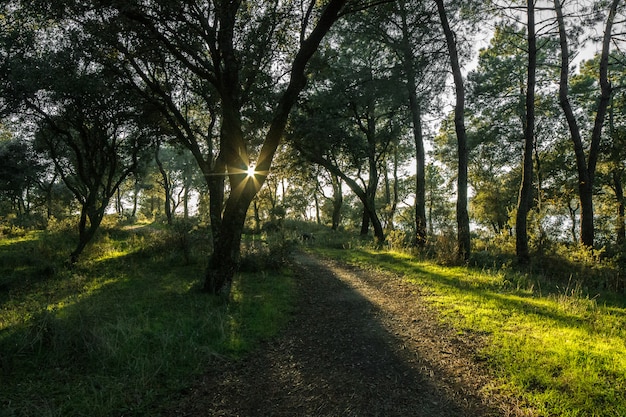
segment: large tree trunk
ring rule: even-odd
[[[95,197],[89,196],[88,202],[81,207],[81,213],[78,226],[79,238],[77,245],[70,255],[70,264],[73,265],[76,263],[86,247],[93,238],[100,225],[104,215],[104,211],[108,203],[108,199],[102,202],[103,206],[99,209],[94,206]],[[90,225],[86,225],[88,221]]]
[[[370,216],[368,211],[365,206],[363,208],[361,225],[360,232],[360,236],[367,236],[369,231],[370,220]]]
[[[599,72],[600,94],[589,150],[588,161],[585,157],[585,149],[577,121],[569,99],[569,86],[568,82],[569,70],[569,51],[567,35],[562,8],[561,0],[554,1],[557,18],[561,52],[561,62],[559,92],[559,102],[564,112],[568,124],[576,158],[579,186],[579,196],[581,205],[580,222],[580,236],[582,245],[593,247],[595,230],[594,225],[593,190],[596,165],[600,150],[600,141],[604,120],[611,96],[611,88],[608,78],[608,61],[612,27],[619,0],[613,0],[609,12],[605,26]]]
[[[468,260],[471,252],[471,244],[469,215],[467,206],[468,192],[468,159],[467,138],[464,119],[465,95],[463,78],[459,61],[457,48],[454,34],[450,27],[446,12],[444,5],[444,0],[436,0],[439,15],[446,40],[448,49],[455,87],[456,100],[454,122],[457,139],[458,161],[457,194],[456,216],[457,220],[457,254],[460,260]]]
[[[212,294],[228,296],[232,285],[232,281],[239,265],[241,238],[246,217],[247,210],[259,189],[254,178],[246,178],[241,181],[236,181],[232,192],[240,195],[232,195],[228,200],[221,223],[219,235],[214,237],[213,242],[214,246],[205,277],[204,289]]]
[[[347,0],[331,0],[325,7],[316,24],[306,39],[301,39],[300,48],[294,58],[291,68],[289,84],[277,103],[269,129],[266,135],[255,167],[256,171],[254,178],[246,177],[245,171],[250,163],[241,127],[239,77],[239,64],[233,49],[235,24],[238,2],[228,3],[222,17],[224,27],[219,33],[218,43],[225,68],[220,73],[219,87],[221,100],[222,119],[220,160],[223,160],[228,173],[231,191],[219,226],[213,226],[213,250],[205,278],[204,287],[208,292],[227,296],[239,262],[241,236],[248,207],[269,173],[273,159],[282,138],[290,112],[307,80],[305,72],[307,63],[316,51],[322,39],[337,19]],[[223,182],[221,191],[215,188],[214,192],[223,194]],[[212,219],[218,213],[211,213]]]
[[[533,202],[533,159],[534,139],[535,117],[535,96],[537,53],[536,41],[534,0],[527,0],[527,6],[528,36],[527,40],[528,46],[528,59],[526,101],[525,99],[526,116],[524,122],[524,147],[522,167],[522,180],[518,198],[517,212],[516,217],[516,253],[519,264],[527,264],[530,260],[527,229],[527,218]]]

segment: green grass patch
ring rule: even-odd
[[[399,274],[422,289],[426,298],[438,311],[443,322],[454,327],[461,336],[466,333],[487,334],[487,345],[479,355],[487,361],[497,379],[492,388],[522,399],[534,416],[626,416],[626,300],[613,295],[588,297],[575,282],[549,292],[540,291],[540,278],[506,269],[479,270],[468,267],[444,267],[425,261],[420,261],[407,254],[363,249],[337,250],[314,248],[318,253],[365,267],[381,268]]]
[[[3,238],[0,243],[0,416],[104,416],[119,415],[148,416],[175,402],[180,392],[192,386],[195,377],[208,367],[216,357],[237,358],[249,352],[259,341],[274,336],[288,318],[294,301],[292,279],[288,271],[245,273],[237,277],[230,304],[199,291],[207,253],[193,240],[181,243],[178,234],[145,226],[136,228],[104,230],[76,267],[71,270],[63,267],[63,261],[72,246],[71,238],[57,233],[33,232],[18,238]]]

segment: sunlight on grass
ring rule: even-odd
[[[14,236],[10,237],[0,236],[0,249],[21,243],[27,242],[36,241],[43,232],[35,231],[31,231],[24,235],[20,236]]]
[[[199,291],[205,257],[180,262],[183,257],[169,231],[160,229],[153,233],[151,227],[139,229],[112,229],[100,238],[72,270],[56,266],[52,274],[41,276],[39,267],[27,267],[21,276],[14,277],[5,284],[10,289],[0,301],[0,414],[49,416],[64,415],[108,416],[113,415],[152,415],[193,383],[194,377],[205,370],[216,357],[240,357],[261,340],[273,336],[287,319],[293,300],[291,277],[287,272],[270,274],[249,273],[237,278],[233,302],[229,303]],[[50,248],[51,259],[64,259],[56,253],[69,245],[50,245],[46,239],[58,239],[58,235],[42,234],[33,241],[36,247]],[[12,245],[5,251],[15,265],[28,261],[29,246]]]
[[[486,358],[496,378],[495,386],[489,387],[522,399],[534,415],[585,416],[611,416],[626,415],[626,308],[622,305],[605,305],[599,297],[586,297],[580,289],[569,287],[558,292],[542,296],[536,292],[532,277],[502,270],[483,271],[465,267],[444,267],[427,262],[416,261],[408,254],[367,250],[334,251],[324,250],[325,254],[365,267],[381,268],[398,274],[421,288],[425,299],[435,307],[443,324],[454,326],[461,336],[467,332],[489,335],[487,344],[479,355]]]

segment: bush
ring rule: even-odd
[[[295,241],[290,239],[285,239],[281,234],[271,234],[262,239],[255,239],[244,243],[241,256],[240,265],[240,271],[245,272],[272,271],[278,271],[286,265],[295,246]]]
[[[410,240],[411,238],[409,234],[404,231],[400,230],[392,230],[388,233],[386,241],[388,246],[390,250],[397,250],[401,249],[406,248],[411,244]]]

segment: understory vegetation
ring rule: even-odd
[[[479,341],[482,348],[474,354],[494,378],[487,395],[506,395],[526,416],[626,416],[626,298],[624,294],[624,269],[618,250],[613,254],[565,246],[551,249],[549,256],[537,254],[530,266],[519,267],[506,241],[489,247],[476,239],[471,262],[459,265],[455,257],[446,255],[453,244],[441,237],[419,252],[403,246],[401,233],[392,233],[385,249],[374,248],[371,240],[304,222],[287,222],[274,232],[243,235],[241,268],[229,301],[201,292],[201,281],[210,247],[209,230],[190,221],[178,221],[169,226],[158,223],[121,223],[108,217],[95,240],[78,264],[68,267],[66,254],[71,250],[75,233],[71,221],[51,222],[46,231],[4,227],[0,241],[0,416],[151,415],[172,407],[192,387],[196,377],[218,359],[235,360],[249,353],[262,340],[273,337],[286,322],[296,304],[294,283],[287,261],[298,240],[301,248],[355,265],[389,271],[410,282],[437,312],[443,326],[451,326],[460,337]]]
[[[154,415],[155,411],[172,404],[192,386],[194,379],[217,358],[237,358],[249,351],[261,340],[273,336],[287,318],[293,303],[292,281],[288,269],[267,268],[260,272],[251,268],[241,273],[234,286],[230,302],[201,292],[200,280],[204,272],[208,238],[206,232],[181,223],[172,227],[150,224],[121,226],[106,224],[81,261],[71,269],[64,265],[74,234],[69,224],[54,224],[49,231],[25,231],[13,228],[13,233],[0,237],[0,416],[69,416]],[[257,250],[247,261],[263,264],[267,256]]]

